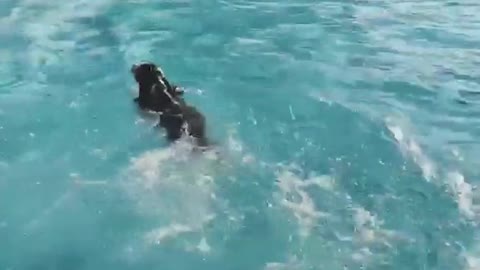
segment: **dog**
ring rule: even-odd
[[[194,139],[195,144],[200,147],[208,147],[209,143],[206,134],[206,121],[204,115],[195,108],[195,107],[182,102],[172,102],[171,106],[164,111],[159,117],[159,126],[165,128],[167,135],[167,139],[171,141],[175,141],[186,135]]]
[[[183,95],[184,92],[178,86],[172,85],[169,82],[166,78],[163,71],[153,63],[147,62],[146,63],[136,64],[132,65],[130,70],[139,86],[139,95],[134,100],[142,110],[148,110],[156,112],[163,112],[170,103],[170,98],[166,97],[165,92],[173,98]]]
[[[196,145],[203,148],[208,147],[209,143],[206,134],[206,120],[203,114],[193,106],[188,104],[183,97],[184,91],[177,86],[170,84],[166,78],[162,70],[153,63],[145,63],[138,65],[132,65],[131,71],[135,79],[139,85],[139,95],[135,100],[142,109],[146,109],[160,113],[158,126],[163,127],[166,131],[168,140],[172,142],[177,140],[186,135],[194,139]]]

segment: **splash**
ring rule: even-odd
[[[420,146],[413,138],[408,136],[402,128],[398,125],[394,123],[393,119],[387,117],[386,121],[387,123],[387,127],[393,135],[399,146],[402,152],[402,153],[410,155],[413,160],[421,169],[424,177],[427,181],[431,181],[435,179],[438,175],[437,169],[435,164],[423,151]]]
[[[475,206],[473,202],[474,198],[479,196],[475,196],[472,186],[466,181],[463,175],[459,172],[449,172],[447,175],[447,180],[450,186],[452,192],[456,198],[457,204],[459,209],[465,216],[469,218],[473,218],[477,215],[477,211],[479,210],[478,206]]]
[[[317,186],[324,189],[330,190],[333,188],[334,182],[332,178],[328,176],[315,177],[313,178],[303,180],[287,169],[277,172],[277,179],[281,194],[281,204],[292,211],[300,226],[299,233],[302,237],[307,237],[312,229],[317,223],[320,218],[325,218],[329,216],[328,214],[317,210],[315,204],[306,189],[311,186]]]
[[[215,166],[219,166],[216,160],[200,156],[192,155],[192,145],[185,141],[180,141],[168,148],[149,151],[133,159],[125,177],[122,181],[122,185],[137,206],[137,210],[143,215],[153,217],[160,225],[146,234],[145,238],[152,243],[159,243],[164,239],[176,236],[183,233],[198,230],[214,217],[213,201],[216,196],[214,191],[215,183]]]

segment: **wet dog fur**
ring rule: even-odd
[[[179,87],[170,84],[170,83],[166,78],[162,70],[154,64],[146,62],[148,63],[134,64],[131,68],[131,72],[139,86],[139,95],[134,100],[142,110],[148,110],[156,112],[161,112],[167,108],[170,103],[169,99],[165,97],[164,91],[166,90],[168,94],[175,98],[183,95],[183,91],[181,91]]]
[[[158,125],[166,130],[168,140],[172,142],[178,140],[184,135],[190,136],[195,140],[195,144],[200,147],[207,147],[209,144],[206,134],[206,120],[203,114],[193,106],[188,104],[183,97],[183,92],[177,87],[169,83],[162,70],[152,63],[142,63],[144,64],[133,65],[131,71],[139,86],[139,95],[135,100],[142,110],[149,110],[160,113]]]

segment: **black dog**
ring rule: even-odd
[[[180,138],[185,134],[194,138],[197,146],[206,147],[209,145],[206,135],[205,126],[206,128],[206,121],[204,115],[201,113],[194,107],[182,102],[172,102],[171,106],[160,115],[159,126],[164,127],[167,132],[167,137],[170,141],[174,141]]]
[[[184,134],[192,137],[196,140],[196,144],[201,147],[205,147],[209,144],[205,132],[206,122],[204,115],[194,107],[186,103],[183,97],[183,92],[177,87],[171,85],[165,77],[163,72],[155,65],[151,63],[146,63],[139,65],[133,65],[131,70],[135,78],[139,85],[139,97],[135,99],[142,109],[148,109],[156,112],[160,112],[159,126],[163,127],[167,132],[167,138],[171,141],[179,140]]]
[[[170,102],[170,98],[166,98],[165,92],[173,98],[183,95],[183,91],[179,89],[179,87],[170,84],[166,78],[162,70],[152,63],[143,63],[141,64],[132,66],[131,71],[135,79],[139,85],[139,96],[134,99],[142,110],[149,110],[157,112],[161,112],[169,106]]]

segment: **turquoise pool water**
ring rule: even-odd
[[[364,269],[480,269],[479,199],[480,161],[480,4],[475,1],[249,1],[116,1],[2,0],[0,10],[0,270],[195,269],[243,270]],[[146,59],[160,64],[170,80],[186,88],[186,98],[206,114],[210,136],[217,142],[218,152],[191,156],[187,141],[168,146],[161,130],[153,128],[156,120],[138,113],[132,101],[136,87],[129,72],[130,65]]]

